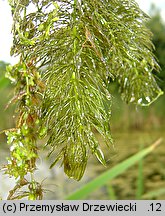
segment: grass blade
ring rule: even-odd
[[[139,200],[142,198],[143,190],[143,183],[144,185],[143,179],[144,181],[143,176],[143,158],[139,160],[138,169],[138,173],[137,184],[136,195],[136,199]],[[143,150],[143,143],[140,147],[140,151]]]
[[[107,189],[110,201],[111,200],[117,200],[116,193],[115,195],[115,190],[114,190],[112,185],[110,181],[110,186],[108,183],[107,185]]]

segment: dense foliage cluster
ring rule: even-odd
[[[148,17],[133,0],[61,0],[54,1],[40,0],[8,0],[11,6],[13,18],[13,46],[10,54],[20,56],[20,62],[12,68],[8,67],[7,75],[16,86],[15,96],[12,101],[17,101],[18,111],[18,121],[15,129],[6,132],[11,149],[11,157],[6,168],[6,172],[18,179],[18,184],[15,190],[9,195],[9,199],[20,186],[26,184],[33,189],[30,193],[35,196],[28,195],[30,199],[42,198],[41,194],[36,192],[37,187],[34,180],[28,181],[25,178],[28,173],[32,173],[35,169],[35,161],[38,156],[36,140],[40,137],[49,136],[47,144],[50,148],[49,155],[54,154],[55,160],[51,167],[61,159],[65,173],[70,177],[80,181],[83,176],[90,153],[94,154],[102,164],[106,164],[100,145],[95,136],[94,129],[103,136],[107,145],[111,144],[110,122],[112,93],[108,90],[112,80],[116,79],[119,84],[122,97],[126,102],[133,102],[140,105],[147,105],[151,103],[162,93],[155,80],[151,70],[156,69],[158,71],[159,67],[152,53],[151,32],[144,26]]]

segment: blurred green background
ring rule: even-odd
[[[150,145],[156,140],[161,137],[164,139],[161,145],[147,157],[115,179],[109,182],[86,198],[91,199],[165,199],[165,159],[164,155],[165,149],[165,95],[161,96],[158,100],[148,107],[141,107],[133,105],[128,105],[123,102],[122,101],[118,92],[118,87],[116,83],[112,83],[110,87],[113,94],[113,99],[111,125],[112,134],[114,141],[114,145],[110,151],[106,151],[106,157],[108,161],[108,167],[104,168],[92,155],[89,161],[85,175],[81,181],[79,182],[69,179],[64,175],[62,168],[56,167],[49,171],[50,160],[49,162],[46,158],[46,152],[41,150],[41,157],[38,162],[39,169],[36,173],[38,180],[41,181],[44,179],[43,186],[50,191],[45,194],[45,199],[64,199],[68,194],[96,177],[107,169],[112,167],[144,148]],[[159,73],[155,72],[157,81],[162,90],[165,90],[165,23],[161,20],[160,12],[153,4],[150,13],[152,17],[148,24],[147,24],[153,33],[153,42],[155,46],[155,54],[158,60],[161,70]],[[12,96],[14,88],[5,77],[5,69],[8,64],[0,60],[0,131],[14,127],[14,107],[10,105],[8,109],[4,109]],[[5,159],[9,154],[9,147],[6,143],[6,138],[4,134],[0,134],[0,164],[5,163]],[[1,182],[0,187],[0,194],[2,197],[6,197],[6,192],[12,187],[13,179],[9,179],[0,173]],[[97,138],[102,142],[101,137]]]

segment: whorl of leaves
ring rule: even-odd
[[[142,12],[136,3],[132,0],[63,0],[52,1],[28,0],[21,1],[20,0],[10,1],[14,22],[13,27],[14,39],[13,43],[12,54],[23,54],[25,59],[35,59],[37,67],[42,70],[42,77],[47,86],[43,97],[42,114],[42,125],[47,128],[50,137],[47,143],[51,148],[50,154],[56,152],[54,164],[61,159],[64,166],[64,171],[68,176],[78,180],[82,177],[85,170],[90,151],[99,159],[101,163],[105,164],[104,157],[97,140],[93,132],[94,128],[104,137],[107,144],[111,143],[110,124],[110,104],[108,110],[104,108],[106,103],[111,104],[111,94],[108,90],[108,85],[111,85],[110,80],[116,79],[120,86],[122,97],[126,102],[133,102],[137,104],[144,105],[152,103],[161,93],[159,88],[152,73],[153,68],[160,69],[152,53],[151,32],[145,27],[145,22],[148,18],[146,14]],[[30,9],[32,5],[36,7],[32,13]]]

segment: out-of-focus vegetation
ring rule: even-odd
[[[90,182],[86,184],[86,185],[74,192],[66,198],[68,199],[76,200],[78,199],[87,198],[88,195],[95,190],[105,185],[105,183],[109,182],[129,168],[137,162],[142,160],[146,155],[150,153],[160,144],[162,140],[160,139],[159,139],[151,146],[141,151],[137,154],[136,154],[120,163],[116,166],[106,172],[105,172],[101,175],[100,175]],[[140,189],[142,183],[140,181]],[[142,174],[141,172],[140,174]],[[139,178],[140,180],[140,177]]]
[[[4,130],[5,129],[11,128],[13,124],[13,114],[12,116],[13,111],[13,107],[11,106],[10,105],[7,109],[7,105],[11,98],[12,92],[12,86],[9,80],[5,77],[6,67],[6,66],[10,64],[0,61],[0,131]],[[1,134],[0,136],[2,137]]]
[[[158,80],[159,85],[164,91],[165,89],[165,21],[162,20],[159,9],[156,8],[154,4],[153,6],[152,4],[150,14],[151,12],[152,19],[149,21],[148,26],[151,30],[153,33],[153,42],[155,46],[155,54],[158,59],[161,70],[159,74],[158,75],[159,79]]]

